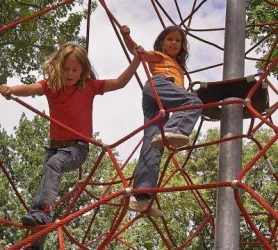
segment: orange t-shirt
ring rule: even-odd
[[[184,87],[184,73],[182,69],[178,63],[173,59],[167,55],[161,52],[157,51],[153,51],[153,52],[162,56],[163,58],[161,62],[157,63],[148,63],[150,71],[152,74],[153,75],[163,75],[167,77],[174,77],[175,81],[176,84],[182,87]]]
[[[50,117],[73,129],[78,132],[87,137],[92,138],[93,128],[92,121],[93,101],[95,96],[100,94],[101,96],[104,92],[105,80],[100,80],[86,79],[85,85],[83,89],[78,89],[75,85],[71,86],[67,86],[64,90],[61,90],[57,92],[52,92],[49,87],[47,81],[43,80],[39,82],[43,88],[44,94],[47,98],[49,106]],[[50,138],[57,140],[70,140],[81,139],[81,137],[65,129],[53,122],[50,122]]]

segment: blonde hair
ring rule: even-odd
[[[42,67],[42,71],[44,79],[48,81],[50,89],[54,91],[58,91],[65,88],[65,85],[62,80],[63,66],[66,59],[70,58],[76,60],[82,67],[82,72],[81,77],[77,84],[77,88],[83,88],[85,84],[86,79],[96,79],[96,73],[92,67],[86,51],[82,46],[76,43],[70,42],[61,45],[58,50],[49,56],[47,58]]]

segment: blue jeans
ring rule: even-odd
[[[48,148],[45,155],[41,180],[34,199],[33,200],[30,212],[35,212],[43,210],[46,205],[50,205],[54,204],[58,196],[61,180],[62,173],[72,171],[78,169],[85,161],[88,155],[89,149],[89,144],[83,141],[79,141],[71,146],[63,148]]]
[[[143,142],[137,166],[135,171],[134,188],[147,188],[156,187],[159,173],[159,168],[162,155],[164,151],[164,148],[158,149],[152,148],[151,141],[154,136],[161,133],[158,124],[155,123],[144,129],[144,135]],[[166,109],[178,107],[186,107],[194,105],[201,105],[202,103],[200,99],[185,89],[168,80],[162,75],[157,75],[152,78],[157,92],[164,108]],[[164,131],[187,135],[188,137],[190,135],[201,113],[202,109],[194,109],[196,110],[178,111],[174,112],[171,116],[167,115],[164,121]],[[143,97],[142,104],[144,116],[144,123],[146,123],[158,115],[159,109],[153,94],[150,84],[147,82],[143,89]],[[146,195],[136,195],[137,200],[145,199]]]

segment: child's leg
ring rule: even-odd
[[[23,224],[30,225],[34,225],[51,223],[52,219],[52,212],[51,205],[55,202],[58,195],[62,173],[74,170],[81,166],[86,159],[88,152],[88,144],[83,142],[79,142],[71,146],[65,148],[55,149],[51,149],[47,150],[45,158],[42,176],[36,195],[32,203],[31,209],[29,214],[22,216],[22,220]]]
[[[160,162],[164,149],[156,149],[151,146],[151,141],[153,137],[159,130],[157,123],[149,126],[144,129],[144,133],[143,144],[140,153],[139,159],[136,167],[134,181],[134,188],[149,188],[156,187],[159,173]],[[149,84],[145,84],[143,92],[143,102],[144,122],[145,124],[155,117],[159,111],[155,101],[152,97],[147,94],[151,91]],[[149,206],[148,200],[152,198],[152,194],[140,194],[136,195],[135,194],[136,200],[132,197],[130,203],[130,209],[139,212],[144,212]],[[149,215],[154,216],[162,216],[163,214],[158,208],[151,207],[149,211]],[[167,120],[168,116],[164,118]]]
[[[164,127],[165,131],[170,131],[174,133],[187,135],[188,136],[190,135],[202,111],[202,109],[191,109],[193,110],[179,111],[173,112],[172,116],[170,118]],[[202,103],[200,99],[196,96],[184,89],[180,88],[177,86],[179,92],[181,90],[183,93],[181,97],[181,103],[178,107],[188,107],[196,105],[202,105]],[[174,97],[175,101],[172,102],[175,103],[176,99]]]
[[[144,131],[143,145],[142,146],[138,162],[135,172],[134,188],[143,188],[154,187],[156,186],[159,172],[159,168],[161,159],[164,149],[154,149],[151,145],[151,141],[154,135],[160,132],[159,131],[158,125],[159,124],[155,123],[150,126],[145,128]],[[144,122],[145,124],[155,117],[159,112],[158,106],[157,106],[156,102],[151,93],[152,91],[150,85],[146,83],[143,90],[143,100],[142,104],[144,115]],[[137,195],[138,199],[144,199],[144,195]],[[167,122],[168,116],[164,118]]]
[[[154,76],[153,81],[159,96],[164,108],[166,109],[178,107],[197,105],[201,105],[202,103],[200,99],[189,92],[185,89],[166,79],[162,76]],[[165,132],[171,132],[175,133],[182,134],[189,136],[193,130],[194,126],[197,121],[202,110],[200,109],[195,110],[181,111],[175,111],[168,121],[164,126]],[[153,95],[151,92],[149,95]]]
[[[34,225],[52,223],[52,216],[51,205],[55,202],[59,192],[61,177],[63,172],[68,172],[74,170],[78,168],[83,164],[87,157],[88,153],[88,143],[80,142],[68,147],[59,149],[53,148],[48,149],[45,156],[42,177],[35,197],[32,203],[31,209],[29,214],[22,216],[22,224],[36,226]],[[43,236],[31,246],[38,250],[44,249],[44,244],[46,236]]]
[[[48,152],[52,157],[46,156],[47,159],[43,168],[43,172],[39,187],[38,186],[37,192],[32,204],[32,210],[37,209],[41,210],[42,206],[46,204],[52,204],[55,202],[59,192],[61,177],[63,172],[68,172],[74,170],[78,168],[83,164],[86,159],[88,152],[88,145],[81,142],[82,144],[77,143],[71,146],[65,148],[57,149],[55,154]]]
[[[163,148],[159,149],[156,149],[151,146],[151,141],[153,137],[159,130],[156,124],[154,124],[144,129],[144,135],[143,142],[139,158],[135,172],[134,188],[147,188],[156,186],[158,177],[161,158],[164,150]],[[136,195],[137,200],[140,200],[148,198],[145,194],[140,195]],[[145,117],[145,122],[151,120],[147,117]],[[149,194],[149,200],[151,197]]]

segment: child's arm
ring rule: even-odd
[[[130,30],[128,26],[124,25],[121,28],[121,33],[123,36],[124,41],[128,49],[131,54],[134,54],[134,50],[137,45],[131,38],[130,35]],[[144,59],[148,62],[153,63],[157,63],[161,62],[163,58],[159,55],[155,53],[152,51],[145,51],[144,54]]]
[[[134,54],[134,51],[137,46],[138,46],[132,39],[130,36],[130,30],[128,26],[124,25],[121,28],[121,33],[123,37],[125,43],[127,47],[127,48],[131,54]]]
[[[115,90],[125,87],[126,85],[130,80],[136,71],[140,63],[140,61],[139,56],[137,52],[135,52],[134,57],[132,61],[128,67],[126,69],[118,78],[114,79],[108,79],[105,81],[104,92],[114,91]],[[143,48],[139,46],[139,47],[136,48],[142,53],[144,52]]]
[[[25,85],[24,84],[20,85],[12,86],[12,87],[5,85],[0,86],[0,91],[1,95],[8,99],[10,99],[11,94],[12,95],[19,96],[24,96],[39,95],[43,94],[43,89],[40,83],[33,83],[35,84]]]

